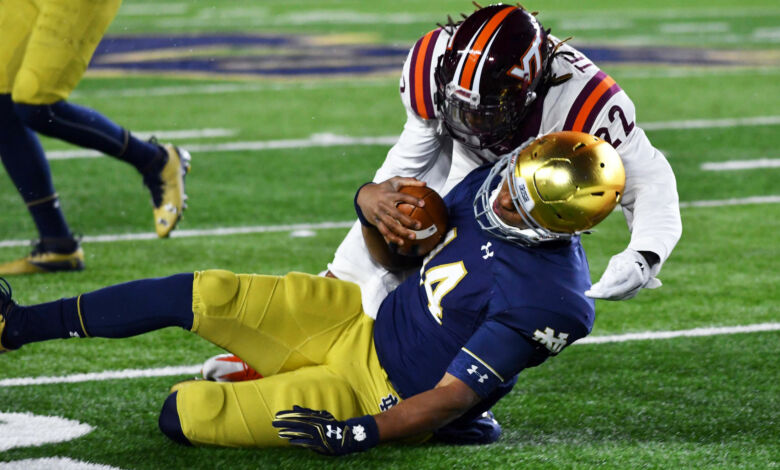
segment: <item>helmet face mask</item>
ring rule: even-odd
[[[483,103],[479,94],[464,89],[452,83],[445,85],[445,90],[440,108],[444,126],[450,135],[466,147],[478,150],[495,147],[507,140],[512,134],[512,130],[518,127],[523,115],[518,113],[517,107],[506,100],[492,100],[495,104]]]
[[[549,67],[550,45],[547,40],[547,33],[533,15],[521,8],[498,4],[477,10],[455,29],[446,51],[439,59],[435,72],[436,102],[444,127],[453,138],[467,147],[476,150],[500,148],[512,138],[536,97],[535,91],[542,82]]]
[[[556,132],[538,139],[505,155],[496,163],[478,191],[474,201],[475,217],[481,228],[495,236],[521,245],[530,246],[545,242],[567,240],[590,229],[608,216],[620,201],[625,183],[625,173],[620,157],[610,144],[592,135],[576,132]],[[522,226],[512,226],[497,214],[494,205],[504,183],[508,182],[508,190],[515,210],[522,222]]]

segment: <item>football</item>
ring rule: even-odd
[[[425,207],[419,207],[404,203],[400,203],[397,207],[401,212],[420,222],[422,226],[420,230],[415,231],[417,237],[413,240],[406,240],[403,247],[398,248],[398,253],[405,256],[421,256],[430,252],[439,242],[446,232],[448,223],[448,214],[446,206],[440,195],[434,190],[424,186],[404,186],[399,189],[400,192],[412,195],[424,201]]]

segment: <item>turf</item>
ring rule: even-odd
[[[89,435],[68,442],[2,451],[0,462],[59,456],[123,468],[332,468],[337,467],[396,468],[777,468],[780,464],[780,387],[776,383],[780,334],[771,332],[575,346],[542,366],[523,372],[517,388],[494,409],[506,432],[498,444],[483,447],[415,446],[392,445],[343,459],[328,459],[300,450],[190,449],[171,444],[156,429],[157,414],[170,385],[186,376],[27,386],[0,386],[0,412],[29,412],[70,418],[96,427]],[[777,195],[778,168],[716,172],[701,170],[702,163],[780,158],[775,144],[779,124],[689,128],[684,122],[775,116],[780,108],[780,49],[777,42],[778,7],[767,0],[630,3],[605,0],[588,3],[568,1],[527,2],[559,36],[574,35],[573,45],[610,44],[718,49],[725,56],[761,57],[753,66],[683,66],[607,63],[603,66],[635,100],[639,126],[681,121],[678,125],[646,132],[654,144],[668,155],[683,203]],[[398,135],[404,122],[395,73],[377,76],[277,79],[90,74],[79,86],[73,100],[96,108],[134,130],[230,129],[228,137],[175,139],[183,147],[307,138],[317,134],[369,137]],[[660,276],[665,285],[627,302],[598,302],[594,335],[780,322],[777,261],[780,214],[777,203],[682,207],[684,235]],[[389,147],[377,144],[258,150],[206,150],[196,152],[188,185],[191,205],[180,227],[184,230],[350,221],[354,218],[351,201],[356,187],[373,176]],[[224,32],[344,37],[368,43],[407,47],[445,17],[472,8],[466,1],[237,1],[222,6],[202,0],[178,2],[125,1],[109,35],[205,33]],[[316,273],[324,268],[347,229],[331,228],[296,237],[288,231],[239,235],[86,243],[87,270],[77,273],[12,278],[16,298],[23,303],[42,302],[132,279],[216,267],[242,272],[284,273],[293,270]],[[0,379],[196,364],[220,350],[177,328],[123,340],[70,340],[31,345],[0,357]],[[109,158],[51,160],[52,170],[70,225],[85,236],[150,233],[153,225],[148,197],[133,169]],[[28,214],[4,173],[0,187],[0,260],[22,255],[27,250],[17,242],[36,237]],[[616,212],[584,240],[594,281],[629,238],[623,217]],[[49,152],[75,149],[56,140],[42,139]],[[231,91],[208,91],[228,85]],[[239,47],[226,53],[244,55]]]

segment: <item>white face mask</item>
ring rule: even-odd
[[[509,154],[504,155],[493,167],[475,196],[473,204],[475,217],[481,228],[494,236],[525,246],[533,246],[543,242],[570,239],[572,235],[552,232],[539,225],[525,209],[514,181],[513,172],[515,161],[515,157],[519,149]],[[509,181],[510,193],[517,212],[521,215],[528,228],[521,229],[506,223],[493,211],[493,204],[496,199],[505,180]]]

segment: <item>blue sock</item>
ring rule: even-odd
[[[6,314],[6,322],[1,341],[4,346],[15,349],[29,343],[52,339],[89,336],[112,338],[124,338],[171,326],[191,329],[194,317],[192,311],[192,285],[194,276],[191,272],[163,278],[148,279],[119,284],[75,297],[37,305],[16,307]]]
[[[142,141],[131,135],[131,133],[98,112],[63,100],[49,105],[32,105],[15,103],[15,110],[25,125],[38,132],[82,147],[96,150],[129,163],[143,174],[158,172],[167,159],[167,154],[160,146],[154,143]]]
[[[63,238],[70,237],[71,233],[63,214],[52,181],[49,165],[36,134],[26,127],[16,114],[9,94],[0,94],[0,158],[8,174],[28,207],[41,238]]]

